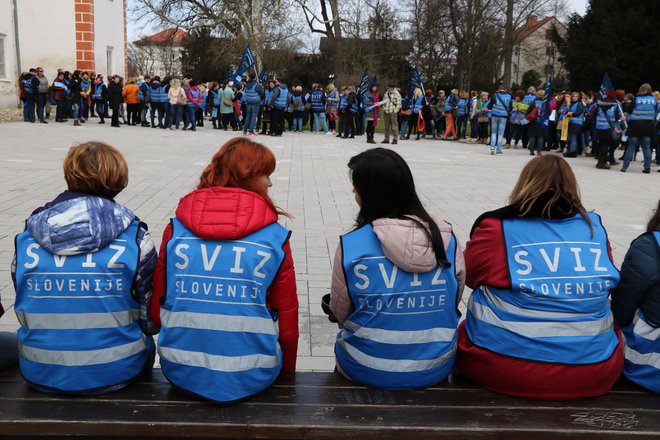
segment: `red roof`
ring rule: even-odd
[[[519,41],[523,40],[536,31],[551,20],[555,20],[558,22],[554,16],[550,16],[539,20],[534,17],[529,18],[525,25],[517,31],[517,40]]]
[[[156,44],[182,44],[183,40],[189,35],[184,31],[177,28],[170,28],[157,33],[150,36],[145,37],[135,42],[135,44],[139,45]]]

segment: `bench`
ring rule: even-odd
[[[268,390],[244,402],[231,405],[210,404],[173,390],[159,370],[155,370],[151,377],[116,393],[90,398],[45,395],[29,389],[16,369],[0,371],[0,436],[62,436],[74,434],[100,438],[109,437],[139,438],[152,437],[175,438],[253,438],[357,440],[413,438],[417,440],[456,437],[475,437],[540,439],[553,437],[598,439],[643,436],[659,438],[660,434],[660,398],[628,384],[619,384],[606,396],[578,401],[533,401],[496,394],[479,388],[464,379],[456,378],[434,387],[418,391],[384,391],[360,387],[332,373],[302,373],[282,377]]]

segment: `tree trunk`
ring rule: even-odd
[[[503,82],[507,87],[511,87],[512,64],[514,39],[513,18],[514,0],[506,0],[506,15],[504,31],[504,48],[503,59],[504,63]]]

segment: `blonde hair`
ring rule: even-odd
[[[649,83],[645,83],[641,85],[638,91],[637,96],[641,96],[651,94],[652,92],[652,88],[650,84]]]
[[[333,92],[336,88],[334,84],[332,83],[330,84],[328,84],[326,88],[328,92]]]
[[[98,141],[90,141],[71,147],[68,152],[63,164],[64,176],[70,191],[113,198],[123,190],[128,185],[128,168],[127,163],[120,151],[108,144]]]
[[[170,86],[173,88],[178,88],[181,86],[181,82],[178,78],[174,78],[170,80]]]
[[[552,195],[542,208],[541,213],[542,217],[549,219],[553,208],[561,202],[565,202],[571,207],[571,211],[578,211],[589,225],[593,237],[593,226],[581,202],[581,197],[576,178],[568,162],[561,157],[553,155],[543,155],[530,160],[522,171],[510,195],[510,203],[519,206],[521,216],[529,214],[541,197],[552,191]]]

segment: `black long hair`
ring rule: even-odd
[[[438,226],[422,205],[416,192],[413,177],[409,167],[403,158],[394,151],[383,148],[374,148],[363,152],[351,158],[348,165],[352,182],[362,201],[361,207],[356,219],[356,227],[360,228],[380,218],[393,218],[410,220],[425,230],[430,241],[438,263],[441,267],[451,267],[445,252],[443,240]]]

